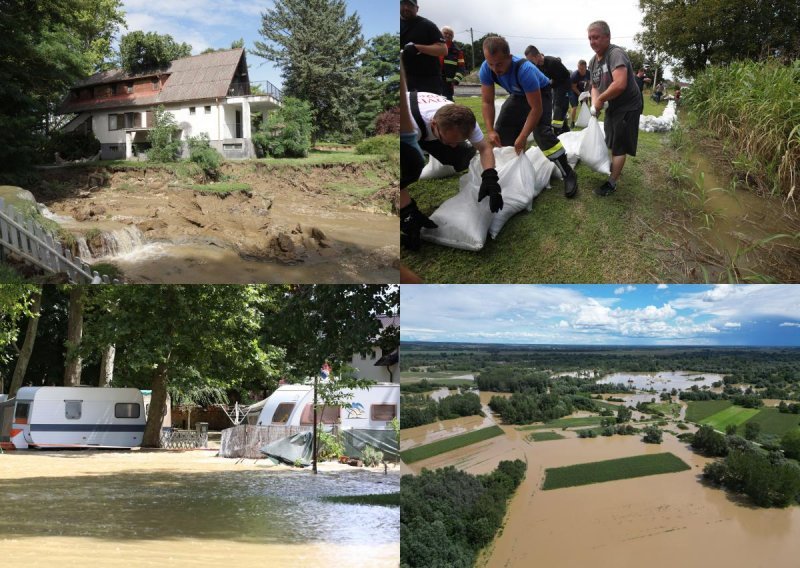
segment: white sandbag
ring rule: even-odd
[[[445,165],[438,161],[435,157],[431,155],[428,162],[420,174],[420,179],[435,179],[453,176],[457,173],[454,167],[449,165]]]
[[[610,175],[610,160],[604,134],[596,117],[591,117],[589,124],[586,129],[582,131],[584,135],[579,148],[579,155],[584,164],[598,173]]]
[[[575,122],[575,126],[581,128],[585,128],[588,126],[591,115],[588,105],[584,102],[580,104],[580,109],[577,118]]]
[[[491,237],[496,239],[504,224],[514,215],[524,209],[531,210],[534,197],[539,194],[535,190],[535,173],[533,164],[524,153],[517,155],[513,148],[495,149],[495,157],[503,201],[503,209],[494,214],[489,231]],[[484,199],[488,201],[488,197]]]
[[[546,158],[539,147],[534,146],[524,152],[533,165],[535,175],[534,182],[534,198],[545,188],[550,186],[550,179],[553,174],[553,170],[556,170],[555,164]]]
[[[584,91],[580,93],[578,97],[578,101],[581,102],[591,97],[591,93],[588,91]]]
[[[674,101],[670,101],[659,118],[652,115],[641,115],[639,122],[639,129],[648,132],[663,132],[671,130],[674,126],[677,120]]]
[[[580,157],[580,147],[585,133],[585,129],[580,131],[572,131],[560,134],[558,137],[564,147],[567,154],[567,161],[572,168],[575,168]]]

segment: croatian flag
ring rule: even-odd
[[[331,371],[331,369],[330,365],[326,362],[322,367],[320,373],[321,378],[324,379],[328,379]]]

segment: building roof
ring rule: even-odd
[[[133,80],[148,77],[169,76],[161,90],[150,94],[132,94],[105,100],[93,100],[73,101],[69,97],[59,106],[58,113],[63,114],[97,109],[153,105],[198,100],[225,98],[240,61],[244,55],[244,49],[238,48],[229,50],[208,53],[174,60],[167,67],[136,74],[132,74],[119,69],[97,73],[75,85],[72,89]]]

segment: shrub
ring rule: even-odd
[[[58,152],[60,158],[70,161],[91,157],[97,154],[100,150],[101,145],[92,132],[80,133],[82,132],[66,132],[58,131],[52,133],[43,148],[44,158],[47,162],[54,160],[55,153]]]
[[[646,443],[657,444],[661,444],[663,437],[662,431],[656,426],[652,425],[645,428],[644,431],[645,433],[642,439],[642,441]]]
[[[383,452],[376,449],[369,445],[366,445],[362,453],[362,456],[364,464],[369,467],[373,467],[379,465],[383,460]]]
[[[177,135],[179,129],[172,113],[165,110],[163,106],[158,106],[154,112],[154,126],[148,131],[148,137],[151,147],[148,153],[148,160],[158,162],[172,162],[177,161],[181,145],[179,137]]]
[[[389,157],[397,155],[399,150],[399,136],[396,135],[386,134],[365,139],[356,146],[355,151],[358,154],[375,154]]]
[[[329,460],[337,460],[340,456],[344,455],[344,446],[332,433],[319,431],[319,439],[318,458],[324,461]]]
[[[378,114],[375,120],[375,125],[374,134],[377,136],[387,134],[400,134],[400,112],[399,107],[395,107]]]
[[[188,143],[191,161],[198,164],[203,171],[206,180],[212,180],[217,181],[220,176],[220,166],[222,156],[213,148],[210,145],[209,137],[205,132],[196,137],[189,138]]]
[[[306,157],[311,146],[312,120],[312,113],[309,103],[292,97],[285,97],[280,108],[270,113],[263,125],[263,129],[253,135],[253,141],[259,156],[267,155],[278,158],[301,157]]]
[[[685,423],[681,422],[680,422],[676,425],[678,429],[684,430],[688,430],[689,428]]]

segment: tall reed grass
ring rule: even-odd
[[[749,61],[735,62],[725,67],[710,67],[697,78],[684,97],[685,105],[703,122],[726,138],[741,150],[738,162],[748,164],[747,179],[755,178],[774,193],[793,198],[800,196],[797,186],[800,181],[800,60],[796,60],[785,66],[776,61],[760,62]]]

